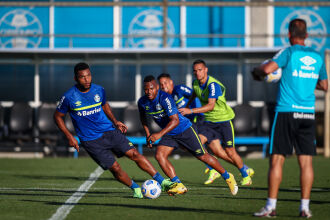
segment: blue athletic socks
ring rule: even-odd
[[[131,189],[138,188],[139,188],[139,185],[132,180],[132,183],[130,187]]]
[[[244,165],[241,169],[239,169],[243,178],[247,177],[248,175],[245,168],[244,169]]]
[[[225,181],[226,180],[230,178],[228,177],[230,177],[228,172],[226,171],[222,174],[221,175]]]
[[[212,170],[213,168],[207,164],[205,162],[205,164],[209,170]]]
[[[158,171],[152,178],[155,180],[160,184],[164,181],[164,179]]]
[[[176,176],[170,180],[173,182],[181,183],[180,178],[179,180],[178,176]]]

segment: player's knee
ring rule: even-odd
[[[121,171],[121,165],[120,167],[119,163],[115,162],[109,169],[112,173],[120,173]]]
[[[129,156],[131,160],[136,161],[140,159],[141,159],[142,155],[135,149],[132,149],[130,153],[130,156]]]
[[[232,158],[233,157],[237,154],[236,153],[235,149],[231,147],[232,148],[226,148],[225,150],[228,156]]]

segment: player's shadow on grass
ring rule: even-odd
[[[133,204],[129,204],[107,203],[68,203],[52,202],[48,201],[32,200],[23,200],[21,201],[30,202],[38,202],[43,203],[47,205],[53,205],[58,206],[67,205],[72,206],[70,205],[77,206],[96,206],[98,207],[102,206],[107,207],[115,207],[132,208],[137,209],[154,210],[158,210],[175,212],[176,211],[181,213],[184,212],[209,213],[214,213],[232,215],[237,215],[239,216],[246,215],[250,216],[251,214],[250,212],[230,211],[227,210],[213,209],[189,208],[176,206],[166,206],[168,207],[162,206],[145,205]]]
[[[94,181],[92,180],[105,181],[118,181],[113,177],[105,177],[95,178],[91,178],[84,176],[76,177],[78,176],[58,176],[36,175],[14,175],[15,177],[19,177],[29,179],[47,180],[67,180],[84,181],[89,180]]]

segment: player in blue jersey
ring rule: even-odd
[[[236,196],[238,189],[234,176],[226,171],[217,160],[205,151],[203,146],[200,141],[194,125],[185,117],[180,114],[171,95],[160,90],[159,91],[159,86],[153,76],[146,76],[144,79],[144,89],[145,95],[139,99],[138,104],[141,122],[145,130],[147,141],[147,146],[151,148],[153,143],[159,139],[161,139],[157,147],[156,159],[164,172],[173,182],[177,182],[180,187],[176,193],[179,194],[184,194],[187,190],[178,177],[172,164],[168,159],[169,156],[175,148],[182,146],[200,160],[208,164],[219,172],[225,180],[230,189],[231,193]],[[146,115],[151,116],[156,123],[163,129],[156,133],[151,134],[147,124]]]
[[[241,185],[247,186],[252,184],[252,177],[254,174],[254,170],[245,165],[242,159],[235,149],[234,130],[231,120],[235,117],[235,115],[232,109],[226,102],[225,93],[226,93],[226,89],[224,85],[213,77],[208,74],[208,69],[205,62],[199,59],[194,61],[193,66],[193,71],[196,78],[193,83],[193,87],[194,91],[188,103],[189,104],[195,97],[199,98],[202,104],[202,107],[190,109],[191,108],[182,108],[178,110],[185,116],[194,113],[204,113],[205,119],[204,123],[199,126],[199,131],[200,137],[203,143],[210,139],[212,140],[208,146],[216,156],[236,166],[239,170],[242,176]],[[218,176],[213,169],[206,183],[212,182]],[[213,134],[217,138],[212,138]],[[219,139],[221,143],[220,145]]]
[[[276,216],[276,205],[279,188],[282,178],[282,170],[286,155],[291,155],[294,147],[297,155],[300,168],[301,200],[300,210],[300,217],[308,218],[312,216],[309,206],[310,196],[314,175],[312,163],[312,156],[316,154],[315,137],[315,97],[314,92],[315,88],[322,90],[327,91],[328,87],[328,81],[324,63],[322,56],[313,49],[305,45],[305,40],[307,37],[307,26],[305,20],[301,19],[293,19],[289,25],[289,38],[291,46],[280,51],[273,57],[272,61],[256,68],[251,72],[256,80],[262,80],[267,75],[282,67],[282,76],[280,80],[275,111],[275,116],[271,132],[270,143],[270,163],[268,179],[268,197],[266,205],[258,212],[254,213],[255,216],[263,217]]]
[[[70,146],[79,151],[79,147],[78,142],[70,132],[65,125],[64,118],[65,114],[69,112],[76,132],[81,142],[81,144],[94,161],[105,170],[109,169],[117,180],[131,188],[134,192],[133,198],[143,198],[139,185],[133,181],[121,167],[115,159],[114,154],[118,157],[125,156],[132,160],[143,170],[152,176],[155,180],[161,184],[163,190],[171,194],[175,194],[177,183],[166,180],[158,173],[150,162],[134,148],[133,144],[122,134],[127,132],[127,127],[121,122],[116,120],[109,105],[106,101],[105,90],[100,86],[92,83],[92,78],[89,66],[85,63],[77,63],[74,68],[74,78],[77,84],[67,91],[62,97],[54,114],[54,119],[58,127],[65,135],[68,140]]]
[[[189,100],[193,93],[192,89],[184,85],[180,85],[174,86],[173,80],[172,80],[170,74],[164,73],[160,75],[159,74],[158,79],[159,83],[162,90],[172,95],[172,96],[176,102],[177,108],[187,108],[191,109],[203,107],[197,97],[192,101],[188,108],[187,104],[188,104]],[[192,122],[196,124],[197,128],[202,126],[203,133],[198,132],[203,144],[207,144],[216,155],[220,158],[234,165],[236,164],[233,161],[222,147],[219,139],[214,131],[203,123],[204,119],[204,113],[194,113],[184,115]],[[220,177],[220,174],[214,169],[206,164],[207,167],[205,171],[206,174],[209,173],[209,177],[203,184],[209,184],[213,183],[216,179]],[[243,164],[244,169],[251,173],[255,171],[244,164]]]

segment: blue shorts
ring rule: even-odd
[[[199,138],[195,125],[193,125],[187,129],[180,134],[176,135],[164,135],[161,139],[158,144],[158,146],[162,145],[170,147],[177,148],[181,146],[185,147],[187,150],[195,156],[201,156],[205,154],[206,152]]]
[[[220,139],[217,136],[216,132],[211,128],[207,124],[207,122],[201,122],[203,123],[199,123],[198,128],[198,133],[206,137],[207,139],[207,140],[206,144],[210,144],[213,140]]]
[[[81,141],[81,143],[84,148],[94,161],[105,170],[109,169],[113,165],[116,160],[113,154],[114,154],[118,157],[124,156],[127,151],[134,148],[134,146],[120,131],[116,129],[116,130],[107,131],[99,138],[95,140],[87,141]]]
[[[234,140],[234,129],[233,125],[231,121],[227,121],[223,122],[216,123],[210,122],[204,122],[203,126],[207,127],[208,128],[212,130],[209,130],[210,136],[213,134],[216,135],[213,137],[212,135],[212,138],[217,139],[219,139],[223,148],[226,148],[235,147]]]

